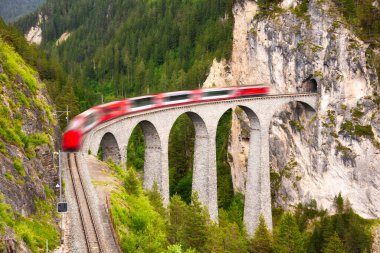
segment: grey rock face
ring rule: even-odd
[[[4,253],[15,253],[13,252],[22,253],[30,253],[32,252],[26,245],[24,241],[17,241],[15,237],[14,231],[9,228],[6,228],[6,234],[4,238],[4,242],[5,248],[3,252]]]
[[[58,179],[57,168],[54,167],[53,160],[53,147],[58,148],[58,137],[60,132],[53,115],[49,115],[52,103],[48,97],[46,88],[37,79],[33,80],[27,78],[19,73],[11,73],[10,69],[1,69],[2,75],[4,75],[0,95],[0,101],[2,125],[2,135],[0,139],[0,195],[1,201],[10,205],[15,213],[24,216],[29,216],[35,214],[37,208],[38,200],[48,200],[47,195],[47,187],[54,189]],[[9,227],[3,227],[6,231],[0,234],[0,240],[5,247],[5,252],[31,252],[20,238],[20,235],[16,235]],[[18,61],[19,67],[27,69],[26,64]],[[21,71],[15,67],[12,71]],[[1,60],[6,62],[6,58]],[[34,75],[34,72],[29,74]]]
[[[256,17],[250,14],[257,4],[250,1],[236,4],[234,8],[235,19],[239,25],[234,32],[234,48],[231,64],[233,83],[241,85],[262,82],[270,84],[273,93],[284,93],[317,90],[321,95],[318,115],[309,120],[302,105],[290,104],[278,109],[270,124],[270,162],[273,172],[282,178],[276,192],[274,204],[287,208],[294,204],[314,199],[325,208],[333,211],[333,199],[339,192],[352,203],[352,207],[362,216],[368,218],[380,218],[380,169],[379,130],[380,126],[379,115],[379,88],[377,74],[366,57],[367,45],[354,35],[347,27],[329,3],[321,4],[320,1],[310,0],[307,13],[299,18],[289,10],[269,17]],[[295,1],[290,5],[297,5]]]

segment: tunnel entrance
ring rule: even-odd
[[[302,91],[305,92],[314,93],[318,92],[318,84],[315,78],[314,79],[312,75],[305,80],[303,81],[302,86]]]

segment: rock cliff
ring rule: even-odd
[[[313,0],[307,1],[306,11],[302,12],[296,7],[303,3],[293,0],[285,0],[280,4],[281,8],[266,15],[259,14],[256,2],[246,1],[236,3],[233,11],[235,18],[234,37],[232,58],[230,62],[214,62],[210,72],[215,76],[220,72],[219,77],[209,77],[204,85],[209,86],[224,78],[224,84],[241,85],[259,83],[269,84],[273,93],[283,93],[315,91],[321,93],[318,113],[312,117],[306,115],[303,106],[297,103],[285,105],[274,115],[271,126],[270,151],[273,197],[274,205],[289,208],[293,205],[314,199],[323,207],[333,212],[333,199],[339,192],[351,202],[353,209],[365,218],[380,218],[380,118],[379,110],[380,102],[378,77],[371,61],[371,48],[354,34],[331,2]],[[233,125],[229,148],[232,158],[231,164],[235,190],[244,189],[245,179],[245,161],[241,156],[246,153],[248,145],[235,146],[233,140],[239,138],[242,120],[237,120]]]
[[[38,73],[28,66],[12,47],[0,39],[0,208],[7,209],[6,213],[0,214],[0,251],[4,248],[5,252],[29,252],[25,247],[24,243],[18,243],[21,234],[14,235],[12,227],[2,215],[14,215],[11,219],[15,220],[19,217],[34,217],[37,211],[44,207],[45,203],[55,201],[54,189],[58,179],[57,169],[53,166],[53,150],[58,148],[57,140],[60,132],[47,91],[43,83],[38,79]],[[54,212],[54,210],[44,210],[48,212]],[[13,221],[14,225],[19,221]],[[12,208],[8,209],[8,204]],[[44,213],[44,217],[49,214]]]

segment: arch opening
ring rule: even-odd
[[[259,150],[260,146],[260,123],[256,114],[250,108],[243,106],[237,106],[237,107],[227,110],[219,120],[217,129],[216,138],[217,177],[218,199],[218,207],[222,208],[228,212],[232,212],[236,213],[233,220],[242,228],[243,226],[243,218],[247,209],[251,209],[258,204],[250,202],[257,200],[261,197],[257,195],[252,196],[252,185],[258,186],[258,182],[251,182],[255,172],[259,172],[257,164],[259,164],[260,154]],[[251,146],[253,142],[256,146]]]
[[[193,173],[194,155],[195,133],[194,124],[188,114],[184,113],[178,117],[171,128],[169,138],[168,156],[169,166],[169,195],[172,196],[176,194],[180,196],[183,201],[190,203],[191,199],[192,185]]]
[[[133,130],[128,142],[127,151],[127,166],[132,167],[138,171],[139,175],[143,177],[143,185],[144,189],[151,189],[156,181],[160,191],[162,190],[161,179],[161,150],[162,150],[160,137],[156,128],[151,122],[145,120],[138,123]]]
[[[127,168],[133,167],[137,172],[143,172],[144,167],[145,145],[145,139],[144,134],[140,125],[139,123],[133,130],[129,139],[128,145],[127,148]]]
[[[121,156],[119,146],[115,137],[112,133],[108,132],[102,137],[97,154],[98,159],[105,161],[109,159],[111,159],[116,163],[120,163],[121,161]]]
[[[178,117],[171,129],[169,141],[169,177],[170,195],[178,194],[186,203],[190,203],[192,192],[197,192],[199,200],[203,203],[207,204],[208,200],[208,181],[207,177],[208,169],[208,132],[204,121],[198,114],[191,112],[186,112]]]

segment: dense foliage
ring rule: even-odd
[[[232,41],[232,29],[233,25],[232,6],[233,0],[219,0],[215,1],[199,0],[159,0],[155,1],[147,0],[140,1],[134,0],[121,1],[117,0],[107,1],[97,0],[93,1],[85,0],[49,0],[42,8],[42,12],[47,15],[48,19],[43,26],[43,45],[52,55],[60,60],[71,75],[75,77],[75,89],[81,101],[83,100],[82,109],[100,102],[101,93],[105,95],[106,101],[121,97],[129,97],[154,92],[195,88],[202,84],[214,58],[230,58]],[[24,30],[36,22],[37,14],[32,14],[16,24]],[[57,47],[55,45],[56,40],[67,30],[71,34],[68,40]]]
[[[142,171],[144,167],[145,146],[144,137],[142,130],[140,126],[141,125],[137,125],[134,130],[133,130],[130,138],[129,141],[127,152],[127,168],[132,167],[136,169],[138,171]]]
[[[44,201],[36,200],[37,205],[36,206],[37,211],[35,215],[31,217],[24,217],[21,215],[14,212],[10,205],[4,203],[2,195],[0,193],[0,238],[1,238],[8,232],[7,228],[10,228],[14,230],[17,239],[23,240],[30,249],[34,252],[44,252],[46,248],[46,240],[48,240],[51,249],[57,247],[60,243],[59,234],[55,226],[52,222],[52,216],[55,209],[53,204],[48,204]],[[0,240],[0,251],[4,252],[5,248],[4,242]],[[48,192],[50,200],[54,200],[54,193],[51,191]]]
[[[262,217],[257,230],[252,238],[247,237],[244,226],[241,221],[243,202],[235,199],[229,209],[219,209],[219,224],[212,222],[209,217],[207,210],[198,202],[196,194],[192,196],[191,204],[187,204],[177,194],[172,197],[168,208],[164,208],[157,185],[150,192],[144,192],[135,171],[131,168],[126,172],[116,165],[111,163],[117,175],[124,183],[124,188],[112,196],[112,216],[115,223],[122,247],[125,252],[251,252],[259,253],[282,252],[290,253],[299,252],[369,252],[371,248],[371,238],[370,229],[373,222],[362,219],[351,210],[348,200],[344,201],[340,194],[335,198],[336,214],[331,216],[325,211],[317,208],[317,204],[314,200],[305,205],[297,205],[294,214],[283,212],[276,220],[273,234],[268,230]]]
[[[231,204],[233,200],[234,196],[230,166],[228,162],[228,142],[230,134],[231,125],[232,119],[232,109],[226,111],[220,119],[217,127],[216,144],[217,173],[218,205],[219,207],[228,208]]]
[[[24,37],[19,32],[16,28],[6,25],[0,17],[0,38],[8,45],[12,47],[29,66],[26,71],[21,72],[13,70],[14,73],[10,73],[10,78],[14,78],[16,72],[25,74],[21,77],[26,80],[34,80],[38,72],[38,77],[42,80],[49,92],[49,94],[55,102],[57,110],[65,110],[68,104],[72,116],[79,113],[79,104],[73,89],[73,78],[68,78],[57,58],[51,57],[47,57],[45,53],[34,45],[28,44]],[[12,55],[7,62],[1,64],[11,64],[18,56]],[[16,66],[9,66],[9,69],[15,69]],[[62,117],[62,125],[64,125],[65,121]],[[27,82],[28,85],[31,82]]]

